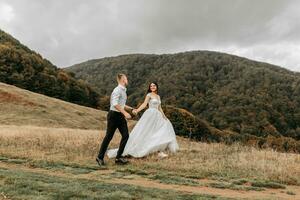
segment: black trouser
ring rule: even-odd
[[[127,142],[129,136],[128,131],[127,122],[123,114],[122,113],[110,110],[107,115],[107,128],[106,135],[103,140],[102,142],[98,156],[98,158],[103,159],[109,144],[112,139],[117,127],[120,132],[122,136],[122,137],[117,154],[116,158],[120,158],[121,157]]]

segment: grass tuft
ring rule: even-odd
[[[284,189],[287,187],[283,185],[282,184],[269,181],[254,181],[256,182],[252,182],[251,185],[254,187],[272,188],[273,189]]]

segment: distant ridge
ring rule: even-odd
[[[300,74],[281,67],[228,54],[209,51],[193,51],[180,53],[159,55],[149,54],[135,54],[95,59],[68,67],[66,70],[74,73],[76,77],[85,80],[91,85],[96,87],[97,91],[101,96],[102,101],[101,105],[105,104],[105,100],[115,85],[114,77],[119,71],[128,74],[129,80],[128,94],[130,104],[137,104],[142,101],[148,84],[153,81],[159,81],[159,92],[165,105],[171,105],[186,109],[195,115],[206,120],[213,126],[221,130],[227,130],[260,137],[272,136],[277,137],[281,136],[290,137],[296,140],[300,140]]]

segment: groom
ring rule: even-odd
[[[127,121],[126,119],[130,119],[131,115],[124,109],[134,109],[131,107],[126,105],[127,94],[126,93],[126,87],[128,84],[127,76],[124,74],[118,74],[117,79],[118,85],[113,91],[110,98],[110,110],[107,115],[107,128],[106,135],[103,140],[100,149],[98,156],[96,160],[99,166],[105,165],[104,161],[104,157],[109,144],[112,139],[117,127],[120,132],[122,136],[121,140],[115,161],[116,164],[126,164],[129,162],[121,156],[123,152],[129,136],[128,132]]]

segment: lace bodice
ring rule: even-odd
[[[153,97],[150,93],[146,95],[150,97],[149,103],[148,101],[149,107],[150,108],[154,108],[158,109],[159,105],[161,104],[161,100],[160,100],[159,96],[157,97]]]

